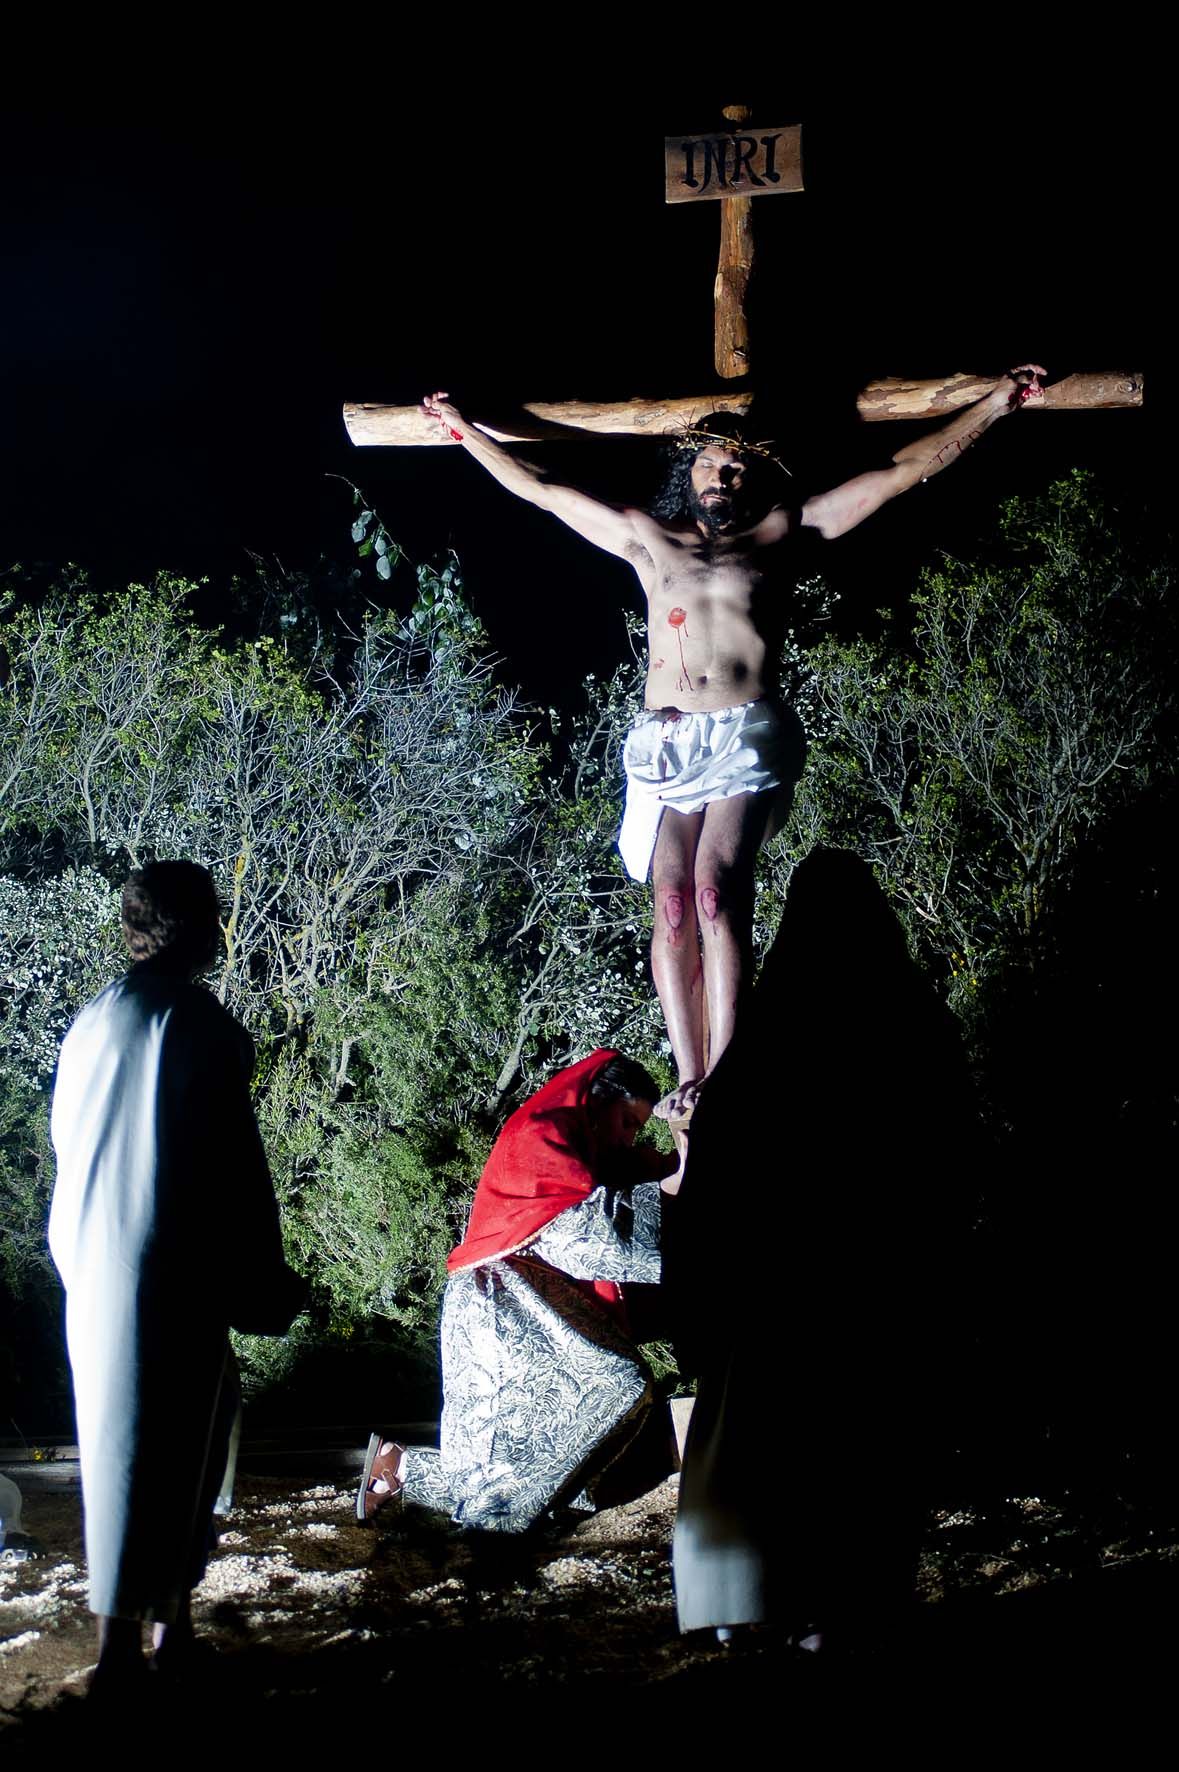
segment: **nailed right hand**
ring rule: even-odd
[[[450,402],[446,391],[439,391],[423,397],[421,410],[425,416],[437,420],[452,439],[457,442],[463,441],[469,426],[457,408]]]

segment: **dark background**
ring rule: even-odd
[[[79,561],[102,583],[166,568],[211,579],[206,611],[253,556],[307,570],[323,555],[351,565],[349,494],[330,474],[353,477],[415,560],[455,547],[506,671],[536,697],[569,691],[589,669],[608,669],[623,645],[618,606],[636,591],[627,569],[501,493],[458,451],[354,450],[341,423],[344,398],[408,402],[440,384],[470,408],[527,399],[691,393],[711,387],[712,286],[720,206],[664,205],[661,136],[716,126],[718,104],[645,102],[624,123],[601,102],[554,106],[555,148],[536,120],[500,100],[453,113],[422,97],[343,111],[320,104],[269,114],[229,103],[125,122],[47,111],[10,114],[0,127],[4,167],[0,564]],[[1154,370],[1164,291],[1151,221],[1157,148],[1146,118],[1042,91],[1026,104],[1017,84],[985,105],[807,104],[785,86],[750,98],[765,125],[802,120],[807,191],[755,204],[759,267],[752,301],[760,434],[778,434],[799,497],[886,459],[916,428],[859,425],[851,403],[861,383],[882,374],[994,371],[1033,357],[1055,378],[1078,368]],[[1142,412],[1025,415],[989,434],[965,462],[835,545],[800,544],[799,571],[822,569],[839,585],[850,626],[910,591],[916,567],[939,548],[962,549],[993,525],[996,500],[1082,464],[1098,468],[1133,521],[1160,502],[1162,437],[1157,379]],[[555,470],[606,495],[641,501],[657,473],[649,442],[551,446]]]

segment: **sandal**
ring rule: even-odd
[[[380,1509],[388,1503],[401,1500],[404,1484],[395,1473],[405,1450],[399,1443],[390,1441],[378,1431],[370,1436],[366,1452],[363,1471],[356,1498],[356,1516],[359,1523],[366,1523],[372,1520]],[[374,1487],[379,1481],[386,1484],[385,1490],[378,1490]],[[388,1447],[387,1451],[382,1452],[382,1447]]]

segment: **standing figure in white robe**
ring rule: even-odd
[[[602,1049],[556,1075],[509,1119],[488,1160],[475,1195],[466,1238],[449,1256],[441,1329],[444,1398],[440,1450],[404,1446],[373,1433],[357,1498],[358,1519],[367,1520],[394,1498],[445,1513],[461,1525],[495,1532],[522,1533],[562,1506],[588,1511],[641,1494],[671,1472],[671,1437],[652,1410],[655,1395],[623,1287],[655,1288],[660,1280],[662,1201],[678,1184],[677,1158],[633,1145],[659,1090],[641,1066],[610,1049]]]
[[[192,981],[214,958],[219,932],[216,892],[207,870],[187,862],[159,862],[133,875],[122,892],[122,929],[135,964],[81,1011],[62,1044],[53,1102],[52,1131],[58,1166],[49,1225],[50,1248],[67,1293],[66,1323],[80,1450],[91,1609],[98,1615],[99,1659],[91,1691],[110,1694],[143,1677],[141,1622],[154,1623],[155,1666],[177,1662],[191,1642],[189,1594],[204,1572],[215,1504],[229,1487],[229,1453],[240,1401],[228,1328],[283,1334],[301,1305],[304,1285],[284,1261],[277,1206],[249,1095],[250,1039],[210,992]]]

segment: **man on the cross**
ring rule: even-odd
[[[645,708],[626,740],[627,801],[619,845],[627,869],[636,880],[652,872],[656,906],[651,965],[678,1072],[678,1087],[658,1108],[669,1119],[688,1113],[702,1082],[728,1044],[751,971],[754,867],[759,847],[784,816],[805,755],[798,716],[778,701],[778,664],[788,610],[788,539],[800,528],[812,528],[829,540],[845,534],[891,499],[945,468],[998,419],[1041,394],[1039,365],[1015,367],[985,398],[897,452],[887,468],[866,472],[791,509],[770,482],[768,447],[748,441],[742,419],[717,412],[680,436],[664,489],[651,510],[615,506],[557,482],[472,426],[443,392],[426,397],[422,409],[509,491],[554,515],[585,539],[631,563],[647,596],[649,648]]]

